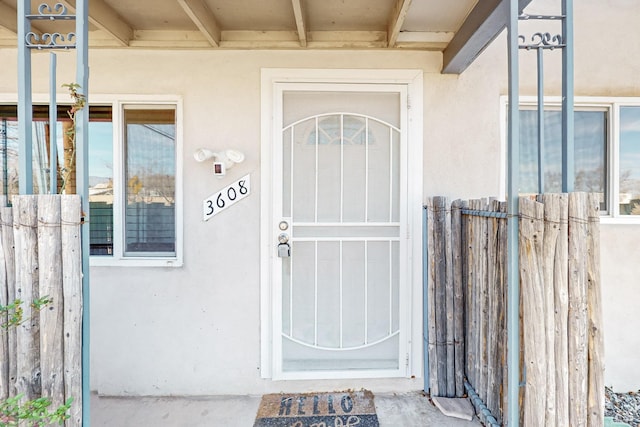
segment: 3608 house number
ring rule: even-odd
[[[208,220],[212,217],[225,210],[250,194],[250,176],[249,174],[241,178],[209,197],[203,201],[203,209],[204,221]]]

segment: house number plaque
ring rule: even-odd
[[[243,199],[247,197],[250,193],[250,174],[249,174],[241,178],[209,197],[203,201],[203,219],[206,221]]]

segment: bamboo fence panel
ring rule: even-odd
[[[2,253],[4,254],[2,262],[5,266],[8,302],[12,302],[16,299],[15,290],[15,251],[13,227],[13,217],[12,208],[6,207],[0,208],[0,217],[2,232]],[[17,333],[15,328],[9,328],[7,331],[8,353],[8,394],[11,398],[16,395],[17,363]]]
[[[486,316],[487,320],[487,334],[485,340],[487,344],[486,350],[487,354],[486,373],[486,397],[485,401],[490,411],[495,414],[499,413],[499,393],[494,392],[500,385],[498,381],[503,376],[498,374],[501,367],[498,361],[499,343],[499,297],[499,271],[500,259],[498,255],[499,246],[498,225],[498,218],[487,218],[487,225],[487,312]],[[500,203],[496,200],[492,200],[489,210],[497,213],[500,209]],[[496,337],[494,342],[491,337]]]
[[[78,427],[82,425],[82,315],[83,311],[82,298],[82,259],[80,225],[80,219],[82,215],[80,197],[76,195],[64,196],[61,205],[61,240],[62,244],[63,294],[65,305],[63,318],[64,340],[64,381],[66,398],[73,397],[74,401],[70,411],[70,417],[66,422],[66,427]]]
[[[477,360],[476,370],[478,378],[477,392],[485,403],[487,400],[487,352],[488,324],[487,320],[488,300],[487,291],[488,281],[487,270],[488,264],[487,247],[488,243],[487,222],[487,218],[478,217],[479,228],[478,231],[477,248],[484,256],[476,257],[477,272],[476,277],[478,289],[477,295],[478,295],[479,306],[476,315],[478,331],[476,335],[476,346],[478,354]],[[487,210],[487,201],[483,199],[479,201],[478,210]]]
[[[464,267],[463,276],[463,280],[466,280],[465,291],[465,357],[466,361],[465,366],[465,374],[470,383],[475,385],[475,373],[474,369],[475,351],[475,340],[473,334],[475,330],[473,326],[475,308],[474,289],[474,271],[473,267],[474,249],[474,237],[472,232],[474,224],[474,217],[465,215],[463,221],[464,250],[462,263]],[[472,200],[468,202],[469,209],[474,209],[474,203]]]
[[[444,218],[442,226],[445,260],[444,276],[441,280],[444,284],[444,293],[446,301],[445,313],[446,325],[446,383],[447,397],[455,397],[456,393],[455,378],[455,359],[454,336],[454,305],[455,301],[454,288],[452,243],[451,216],[451,210],[447,199],[443,197],[442,204]]]
[[[72,397],[71,418],[64,424],[68,427],[81,425],[82,390],[81,385],[81,327],[82,309],[80,225],[81,209],[79,196],[39,195],[13,197],[13,208],[0,208],[0,294],[8,303],[18,299],[22,300],[23,320],[17,327],[9,329],[4,342],[8,351],[2,353],[0,384],[3,388],[0,398],[22,394],[24,400],[45,397],[51,401],[51,411]],[[33,300],[46,297],[49,302],[40,311],[32,304]],[[12,330],[15,337],[11,338]]]
[[[481,307],[479,303],[480,301],[479,285],[480,279],[481,246],[480,235],[480,218],[474,216],[469,219],[469,232],[470,252],[469,261],[470,299],[470,304],[469,321],[467,326],[470,330],[470,338],[468,354],[472,360],[471,367],[470,378],[473,384],[478,385],[480,376],[479,367],[480,349],[478,331],[479,333],[479,320]],[[482,208],[482,202],[479,200],[471,200],[469,204],[471,209],[478,210]]]
[[[568,194],[560,194],[558,197],[559,223],[553,279],[554,291],[555,323],[554,334],[555,338],[554,349],[555,355],[554,359],[556,376],[555,381],[556,403],[556,426],[569,425],[569,388],[568,384],[569,374],[568,343],[568,296],[569,292],[568,283],[568,207]]]
[[[546,375],[545,379],[546,387],[546,405],[545,414],[546,418],[545,425],[553,425],[556,420],[556,387],[555,338],[555,302],[554,281],[556,250],[559,233],[560,213],[559,194],[546,194],[538,196],[538,201],[543,204],[544,214],[543,245],[542,256],[544,261],[542,267],[542,274],[544,325],[545,349]]]
[[[17,328],[17,377],[16,384],[17,392],[23,395],[25,399],[31,400],[41,396],[40,366],[39,319],[31,303],[39,297],[38,274],[37,237],[37,196],[28,195],[14,198],[14,227],[16,262],[16,298],[26,302],[22,305],[24,320]]]
[[[448,300],[453,300],[453,290],[452,285],[448,285],[447,274],[447,260],[451,260],[451,256],[447,254],[449,245],[447,241],[447,228],[446,224],[448,207],[446,198],[440,197],[434,197],[429,209],[432,214],[428,231],[429,235],[429,246],[433,251],[434,256],[429,258],[429,275],[430,279],[429,304],[434,308],[429,319],[429,325],[433,324],[433,328],[430,328],[430,340],[429,344],[430,352],[430,362],[434,367],[434,376],[430,378],[433,385],[432,392],[437,396],[449,396],[449,388],[452,383],[455,392],[455,378],[453,374],[449,380],[448,359],[448,333],[450,329],[453,334],[453,317],[449,323],[447,311]],[[447,298],[447,289],[451,290],[451,298]]]
[[[467,203],[461,200],[457,200],[452,203],[451,227],[452,245],[452,267],[454,294],[454,353],[455,397],[462,397],[466,393],[464,387],[464,364],[465,360],[464,353],[464,311],[465,304],[464,291],[464,266],[462,254],[463,241],[462,237],[463,226],[461,210],[467,208]]]
[[[437,327],[436,334],[437,343],[436,341],[437,364],[439,373],[438,378],[440,394],[447,397],[447,342],[446,344],[447,334],[446,291],[446,245],[445,222],[446,198],[434,198],[434,206],[436,214],[436,219],[434,231],[435,248],[438,255],[435,260],[435,270],[436,302],[440,301],[444,303],[436,303],[436,323]]]
[[[503,422],[504,413],[506,409],[507,395],[506,391],[508,374],[507,365],[507,332],[506,321],[507,297],[507,221],[503,219],[498,222],[498,245],[497,258],[498,270],[496,296],[497,302],[497,332],[496,336],[498,352],[495,362],[497,364],[495,370],[495,387],[492,391],[498,396],[495,400],[494,407],[490,409],[499,423]],[[507,208],[506,202],[499,202],[499,213],[506,214]]]
[[[436,334],[437,327],[436,322],[436,288],[435,261],[436,257],[435,244],[435,221],[434,217],[435,211],[434,204],[432,199],[426,200],[427,216],[428,214],[427,225],[428,267],[429,278],[427,291],[428,293],[428,340],[430,392],[433,396],[441,396],[438,378],[439,370],[438,371],[436,344],[437,339]]]
[[[588,329],[589,333],[588,338],[588,413],[587,426],[592,427],[601,427],[604,417],[605,398],[603,393],[604,387],[604,345],[601,296],[600,263],[599,222],[599,198],[594,194],[589,194],[587,202],[588,236],[587,279],[588,283],[587,296],[588,316],[589,320]]]
[[[38,237],[39,295],[48,297],[51,302],[40,312],[40,359],[42,395],[51,401],[52,407],[56,408],[64,403],[63,365],[59,362],[63,361],[63,304],[62,281],[62,248],[60,224],[60,197],[53,195],[43,195],[38,198],[37,210],[38,214],[38,226],[37,231]]]
[[[10,362],[9,349],[9,331],[1,326],[7,324],[8,320],[8,312],[0,313],[0,402],[9,397],[9,366]],[[0,307],[5,307],[9,304],[8,285],[7,280],[6,265],[3,258],[0,262]],[[0,253],[4,252],[4,244],[2,238],[2,230],[0,226]],[[6,203],[6,196],[0,196],[0,203],[3,207]],[[0,222],[1,220],[1,212],[0,214]]]
[[[588,377],[588,345],[587,332],[588,318],[586,297],[587,293],[587,274],[583,264],[587,258],[587,229],[588,219],[586,205],[586,193],[570,193],[569,198],[569,242],[568,249],[569,281],[568,285],[569,293],[568,341],[569,369],[569,424],[576,427],[585,426],[587,417]]]
[[[520,270],[521,292],[520,309],[521,359],[521,380],[520,407],[522,424],[526,426],[602,426],[604,413],[603,348],[599,261],[599,222],[597,196],[582,193],[540,195],[537,201],[527,198],[520,198]],[[453,202],[450,209],[445,198],[434,198],[427,201],[429,277],[429,350],[437,359],[430,362],[431,395],[448,396],[451,378],[449,353],[451,318],[453,322],[454,376],[456,397],[460,380],[465,378],[474,389],[481,401],[474,403],[481,419],[487,423],[488,411],[501,424],[507,405],[507,354],[506,305],[507,291],[506,263],[507,219],[497,213],[505,213],[506,204],[484,199]],[[442,351],[442,338],[446,337],[447,351]]]
[[[545,317],[544,304],[544,286],[542,272],[544,262],[541,251],[544,223],[543,219],[544,205],[524,198],[520,202],[520,213],[521,217],[519,234],[521,291],[523,304],[522,320],[524,339],[524,367],[526,371],[526,382],[523,426],[540,426],[541,416],[544,420],[546,406],[546,344],[544,322]]]

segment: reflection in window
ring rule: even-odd
[[[620,107],[620,135],[619,158],[619,209],[621,215],[640,215],[640,107],[635,106],[633,107]]]
[[[125,154],[125,255],[142,256],[175,256],[175,186],[176,156],[175,136],[176,132],[174,108],[131,108],[124,110]]]
[[[113,255],[114,220],[113,213],[114,192],[113,187],[113,126],[109,117],[109,121],[103,121],[89,122],[89,191],[90,215],[90,255]]]
[[[318,118],[318,129],[314,128],[307,139],[308,144],[315,144],[317,139],[318,145],[339,145],[342,143],[345,145],[357,145],[374,144],[374,139],[370,131],[367,136],[367,121],[364,117],[360,117],[352,115],[342,115],[337,114]]]
[[[113,251],[113,149],[112,110],[110,106],[93,106],[89,107],[89,145],[88,150],[89,166],[90,240],[90,255],[112,255]],[[0,153],[2,193],[10,198],[18,193],[18,126],[16,105],[0,105]],[[33,105],[33,141],[33,194],[43,194],[50,193],[50,138],[49,107],[45,105]],[[72,144],[69,134],[72,123],[68,115],[69,105],[59,105],[57,113],[58,121],[56,125],[57,171],[57,186],[56,193],[76,194],[75,176],[76,168]]]
[[[562,122],[561,111],[555,111],[549,110],[544,112],[544,158],[542,164],[544,171],[544,189],[538,189],[538,150],[537,127],[537,110],[520,110],[520,193],[562,192]],[[608,196],[606,192],[607,182],[606,152],[607,142],[607,113],[603,111],[575,111],[574,144],[574,191],[594,192],[600,194],[601,208],[604,212],[607,208],[606,201]]]

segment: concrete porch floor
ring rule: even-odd
[[[253,426],[261,396],[170,397],[106,397],[93,394],[91,398],[91,427],[249,427]],[[375,405],[380,427],[420,427],[427,426],[450,427],[463,427],[482,426],[476,416],[472,422],[444,416],[420,391],[411,393],[385,393],[375,394]]]

